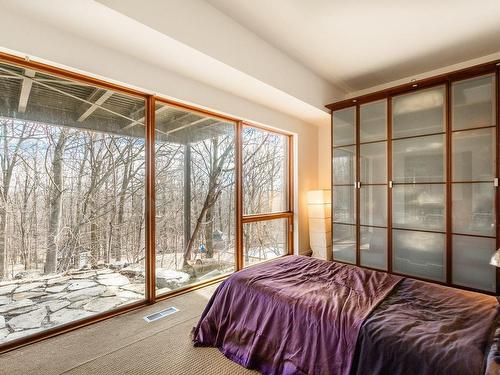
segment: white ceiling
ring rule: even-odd
[[[500,51],[500,0],[352,0],[206,0],[211,4],[239,23],[329,81],[349,92],[357,91],[486,55]]]

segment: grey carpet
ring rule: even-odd
[[[0,374],[11,375],[34,374],[38,375],[69,374],[206,374],[228,375],[251,374],[257,373],[245,369],[225,358],[216,348],[194,348],[190,341],[190,333],[216,286],[210,286],[199,290],[189,293],[65,334],[0,355]],[[178,308],[180,312],[148,324],[141,318],[145,315],[173,305]]]

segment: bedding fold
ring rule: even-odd
[[[193,332],[194,346],[215,346],[228,358],[247,368],[255,369],[264,374],[350,374],[359,330],[364,321],[378,304],[387,296],[400,281],[401,277],[348,265],[300,256],[288,256],[239,271],[231,276],[220,285],[209,302]]]

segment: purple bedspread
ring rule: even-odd
[[[195,330],[193,339],[196,346],[213,346],[219,348],[225,356],[247,368],[255,369],[264,374],[349,374],[354,356],[359,329],[367,316],[391,291],[401,278],[390,274],[372,271],[338,263],[328,262],[300,256],[288,256],[237,272],[221,284],[209,302]]]
[[[360,375],[479,375],[483,373],[485,353],[497,313],[498,304],[495,297],[405,278],[367,319],[361,328],[358,339],[358,349],[353,374]]]

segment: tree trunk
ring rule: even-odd
[[[47,250],[44,271],[46,274],[51,273],[55,273],[57,270],[57,246],[56,239],[60,226],[62,191],[63,190],[62,181],[63,176],[62,175],[63,155],[65,146],[67,139],[67,130],[61,130],[54,152],[52,163],[52,184],[50,189],[49,202],[49,218],[47,238]]]

